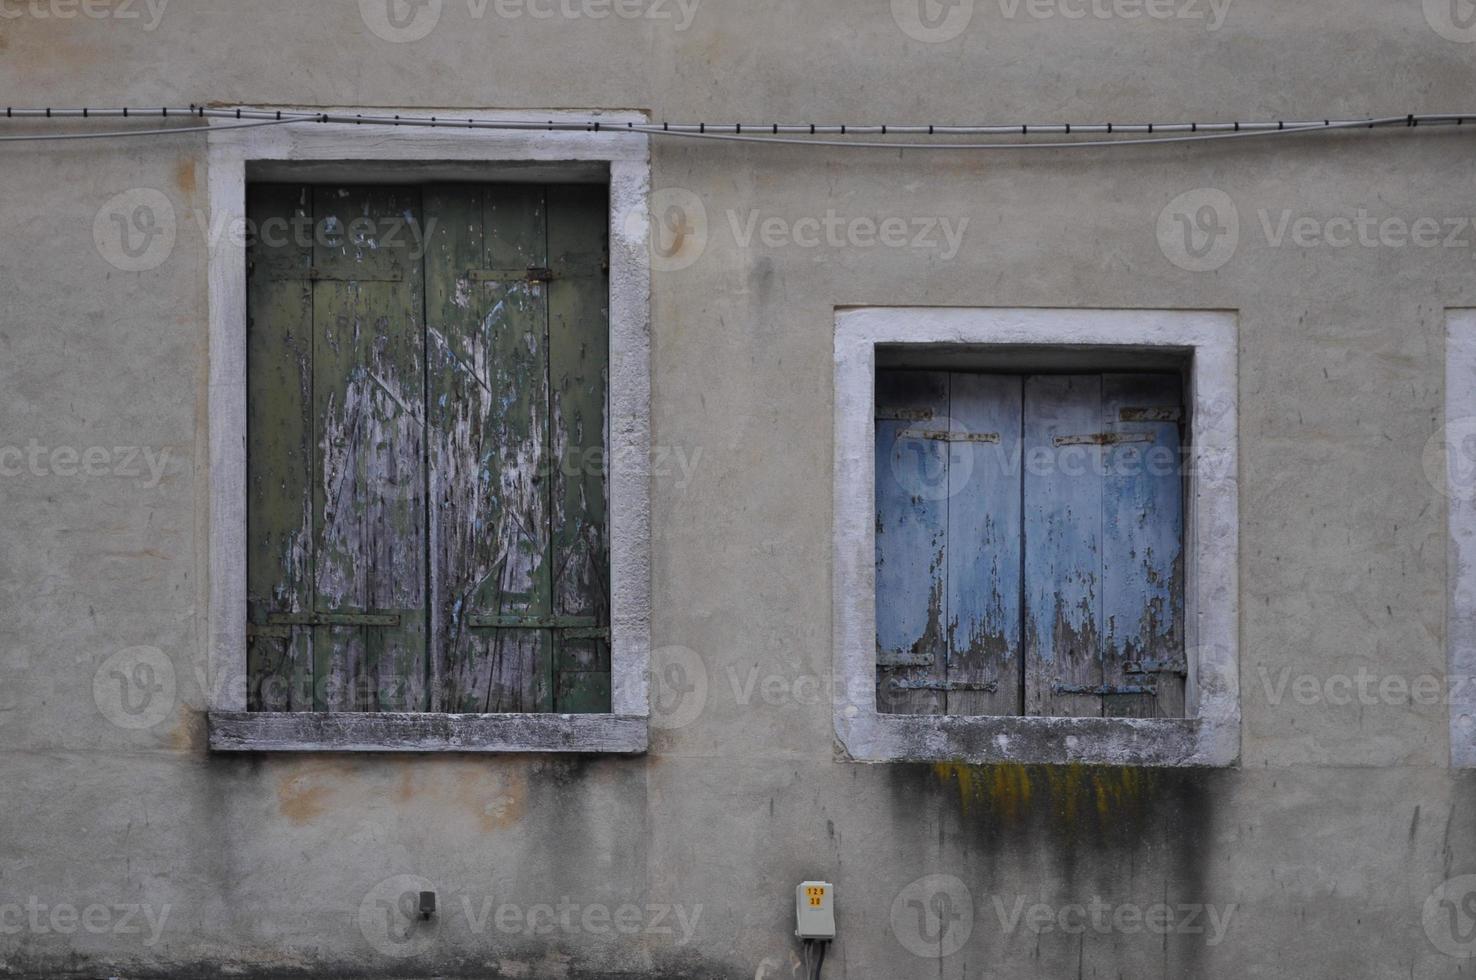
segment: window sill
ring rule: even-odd
[[[836,713],[836,729],[842,751],[848,761],[1058,765],[1075,764],[1166,767],[1225,767],[1235,765],[1239,756],[1239,730],[1234,724],[1218,724],[1202,719],[1085,718],[904,715],[881,714],[843,705]]]
[[[647,719],[636,715],[349,713],[338,712],[304,713],[210,711],[208,715],[209,749],[216,752],[398,752],[421,753],[569,753],[642,754],[648,747]]]

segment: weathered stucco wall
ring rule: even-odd
[[[707,242],[684,268],[656,270],[653,289],[654,538],[654,638],[699,684],[642,758],[209,757],[202,725],[208,519],[206,169],[202,139],[0,145],[0,448],[0,506],[0,972],[43,975],[364,974],[795,976],[791,889],[809,876],[837,882],[840,932],[827,977],[1456,977],[1471,972],[1471,920],[1459,901],[1476,869],[1476,777],[1449,769],[1448,710],[1407,696],[1418,677],[1445,678],[1446,508],[1422,458],[1442,422],[1445,308],[1476,305],[1476,214],[1469,134],[1454,130],[1064,154],[900,153],[655,142],[652,186],[704,210]],[[830,673],[832,330],[839,305],[1233,309],[1240,327],[1242,765],[1218,772],[991,768],[837,764],[824,680]],[[648,109],[656,119],[899,121],[1219,119],[1471,109],[1476,51],[1435,0],[1128,4],[967,2],[932,36],[908,19],[908,0],[634,2],[646,19],[588,16],[583,4],[445,1],[424,38],[391,42],[373,4],[179,0],[118,6],[0,0],[0,87],[5,102],[38,105],[228,103],[434,108],[605,107]],[[158,192],[173,206],[175,243],[152,269],[126,272],[104,205],[137,188]],[[1160,216],[1181,193],[1208,189],[1163,219],[1228,199],[1239,220],[1234,250],[1198,262],[1159,237]],[[860,233],[802,246],[828,217],[960,226],[894,247]],[[438,927],[398,931],[405,874],[440,892]],[[944,960],[927,959],[913,901],[948,916]],[[1330,220],[1438,221],[1438,238],[1356,231]],[[1453,877],[1454,922],[1427,898]],[[969,893],[934,888],[933,874],[957,875]],[[1154,903],[1176,907],[1164,930]]]

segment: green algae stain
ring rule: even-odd
[[[1070,827],[1086,825],[1109,826],[1125,817],[1141,815],[1146,805],[1159,794],[1159,774],[1154,770],[1129,767],[1101,767],[1076,764],[1063,766],[981,765],[942,763],[932,766],[937,782],[957,792],[963,811],[968,815],[1010,821],[1047,815]]]

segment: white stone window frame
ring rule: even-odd
[[[1240,758],[1241,719],[1238,644],[1237,321],[1234,313],[1213,311],[1011,308],[858,308],[836,311],[834,353],[834,545],[833,550],[834,728],[842,758],[862,762],[933,762],[1226,767]],[[1053,364],[1090,365],[1095,352],[1181,358],[1186,371],[1190,429],[1185,524],[1186,640],[1189,668],[1185,719],[1154,719],[880,714],[877,710],[875,651],[875,375],[878,345],[917,345],[968,353],[975,364],[988,364],[992,352],[1004,363],[1029,366],[1032,356]]]
[[[1447,660],[1446,699],[1449,705],[1450,765],[1454,768],[1476,768],[1476,497],[1465,449],[1467,439],[1476,434],[1476,309],[1447,309],[1446,314],[1445,420],[1441,431],[1427,443],[1424,464],[1427,475],[1437,482],[1444,467],[1443,491],[1448,501],[1447,582]]]
[[[650,634],[650,264],[648,247],[650,175],[648,136],[627,132],[463,129],[308,123],[229,130],[217,124],[207,136],[210,219],[209,290],[209,499],[208,726],[213,751],[520,752],[641,753],[648,747]],[[448,182],[452,181],[603,182],[609,185],[610,336],[609,501],[611,548],[611,714],[272,713],[247,711],[246,386],[246,256],[243,237],[248,180]],[[592,119],[614,126],[649,122],[644,113],[563,110],[500,112],[472,117],[534,123]]]

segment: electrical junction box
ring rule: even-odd
[[[834,939],[836,932],[834,913],[834,885],[828,882],[818,881],[805,881],[796,887],[796,898],[797,936],[806,939]]]

